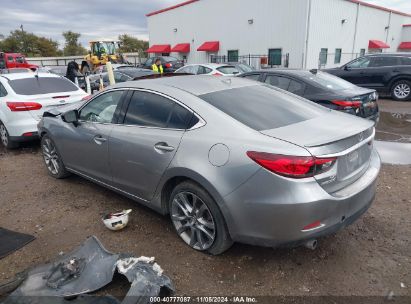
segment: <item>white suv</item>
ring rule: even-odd
[[[17,147],[19,142],[26,141],[38,138],[37,125],[44,111],[54,107],[70,103],[78,102],[87,98],[88,94],[66,78],[56,75],[48,73],[16,73],[0,75],[0,135],[1,143],[7,148],[13,148]]]

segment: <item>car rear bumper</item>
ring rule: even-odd
[[[377,152],[373,150],[369,168],[357,181],[343,189],[331,194],[327,193],[314,179],[292,180],[285,178],[277,178],[273,179],[269,171],[262,169],[239,188],[224,198],[225,203],[231,217],[227,222],[230,234],[234,241],[250,244],[271,247],[290,245],[294,246],[319,237],[333,233],[353,222],[370,207],[375,195],[377,178],[380,168],[380,160]],[[314,229],[303,230],[304,227],[319,220],[321,224]]]

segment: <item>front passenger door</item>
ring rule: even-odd
[[[172,160],[179,146],[182,137],[188,124],[193,117],[193,113],[169,98],[157,93],[135,90],[131,98],[125,114],[123,123],[114,126],[110,139],[109,157],[112,170],[114,186],[136,197],[147,201],[151,199],[162,176]]]

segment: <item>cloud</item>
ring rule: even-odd
[[[409,0],[369,0],[365,2],[385,7],[391,9],[396,10],[410,14],[411,14],[411,1]]]

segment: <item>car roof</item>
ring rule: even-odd
[[[176,88],[197,96],[213,92],[250,86],[263,85],[262,83],[257,82],[242,78],[236,77],[218,77],[207,75],[186,75],[188,76],[169,77],[165,77],[154,79],[150,79],[135,81],[121,83],[113,85],[112,88],[128,87],[129,88],[137,88],[157,90],[167,93],[167,88]]]
[[[37,73],[35,72],[29,72],[25,73],[16,73],[4,74],[0,75],[0,77],[6,78],[8,80],[12,80],[29,78],[33,78],[37,75],[41,78],[60,78],[61,76],[55,74],[42,72]]]
[[[224,66],[233,66],[232,64],[224,63],[197,63],[195,64],[189,64],[184,66],[184,67],[189,66],[197,66],[199,65],[209,67],[216,68]]]
[[[411,53],[403,52],[398,52],[396,53],[373,53],[364,55],[365,57],[374,56],[394,56],[411,57]]]
[[[294,76],[306,77],[312,75],[312,71],[311,73],[310,70],[300,69],[286,68],[288,69],[282,68],[270,68],[272,69],[268,69],[252,71],[242,74],[243,75],[255,74],[256,73],[258,74],[263,73],[267,73],[280,74]]]

